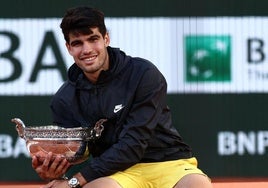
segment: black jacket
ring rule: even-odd
[[[110,67],[108,71],[102,71],[97,83],[93,84],[84,77],[80,68],[75,63],[71,66],[68,72],[68,79],[58,91],[52,99],[51,108],[53,113],[54,123],[65,127],[84,126],[94,126],[97,121],[101,119],[108,119],[104,124],[104,130],[102,136],[94,142],[90,143],[90,151],[93,157],[85,168],[81,172],[87,181],[91,181],[99,177],[110,175],[120,170],[123,170],[139,162],[152,162],[172,160],[183,158],[188,158],[192,156],[190,147],[184,143],[176,130],[172,125],[171,114],[166,102],[167,85],[164,77],[154,65],[148,61],[140,58],[135,58],[125,55],[125,53],[115,48],[108,47],[110,63]]]

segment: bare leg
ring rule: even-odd
[[[112,179],[107,177],[102,177],[104,178],[99,178],[83,186],[83,188],[122,188],[116,181]]]
[[[212,188],[212,185],[210,181],[206,176],[199,174],[189,174],[185,176],[173,187],[176,188]]]

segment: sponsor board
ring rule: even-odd
[[[222,131],[218,132],[218,137],[217,135],[218,141],[217,140],[218,145],[218,154],[222,156],[229,156],[238,155],[240,156],[248,154],[251,155],[263,155],[267,154],[268,144],[268,131],[266,130],[264,131],[256,131],[258,132],[251,131],[247,132],[243,131],[238,131],[237,133],[232,131]]]
[[[217,143],[217,152],[219,156],[233,156],[238,155],[236,156],[251,155],[266,155],[268,148],[268,130],[257,131],[241,131],[235,132],[230,130],[228,131],[218,131],[217,140],[213,141]],[[17,158],[23,156],[29,158],[30,156],[25,143],[25,140],[19,137],[15,139],[9,134],[0,134],[0,159],[9,158]]]
[[[25,140],[19,137],[18,136],[15,140],[11,135],[7,134],[0,134],[0,159],[11,158],[17,159],[18,158],[22,156],[29,158],[30,157],[29,153],[27,149]]]
[[[185,81],[188,82],[231,82],[231,36],[215,36],[211,35],[205,36],[191,35],[185,37],[185,46],[184,44],[186,57],[184,68],[185,66]]]
[[[268,18],[264,17],[219,17],[202,18],[107,18],[106,22],[111,38],[111,46],[120,48],[128,54],[143,57],[153,62],[167,78],[169,93],[237,93],[268,92],[268,87],[265,87],[268,81],[267,40],[267,28],[262,26],[268,24]],[[65,43],[59,26],[60,18],[38,18],[34,19],[0,19],[0,69],[0,95],[52,95],[66,78],[66,71],[73,61],[65,48]]]
[[[0,95],[48,95],[54,93],[66,77],[66,72],[68,64],[68,55],[64,47],[64,43],[59,28],[58,30],[59,20],[57,19],[0,19],[0,41],[2,45],[0,47]]]

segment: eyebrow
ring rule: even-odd
[[[89,35],[89,39],[94,38],[100,38],[100,35],[99,34],[95,34],[90,36]]]
[[[99,34],[94,34],[90,35],[87,39],[88,40],[92,40],[93,38],[97,38],[97,39],[101,38],[101,35]],[[73,45],[73,44],[78,42],[78,43],[82,41],[79,39],[78,39],[73,41],[69,44],[72,45]]]

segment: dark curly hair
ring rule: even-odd
[[[103,37],[107,32],[107,31],[104,20],[104,16],[103,12],[93,8],[85,6],[82,6],[73,8],[67,10],[64,16],[60,25],[64,38],[67,43],[69,43],[69,34],[71,33],[75,35],[82,34],[90,34],[92,33],[91,28],[98,28]]]

